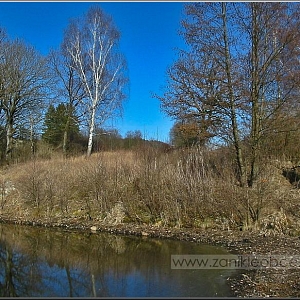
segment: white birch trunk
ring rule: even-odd
[[[93,142],[93,138],[95,126],[95,120],[96,110],[95,106],[92,110],[90,125],[89,132],[88,146],[87,151],[87,157],[90,157],[92,152]]]

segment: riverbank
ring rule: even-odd
[[[286,254],[295,255],[300,255],[300,239],[297,237],[292,237],[284,235],[267,235],[258,232],[244,231],[221,230],[217,229],[183,228],[169,228],[160,226],[129,224],[107,225],[102,222],[88,221],[79,221],[71,219],[58,222],[32,221],[18,219],[8,218],[1,216],[0,222],[5,223],[56,228],[63,228],[66,230],[73,230],[88,231],[92,234],[99,232],[108,232],[114,234],[130,235],[141,236],[145,238],[156,238],[171,239],[222,246],[229,250],[232,254],[263,254],[282,255]],[[236,297],[300,297],[300,269],[267,269],[265,270],[242,270],[237,277],[228,279],[228,283]]]

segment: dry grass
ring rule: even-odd
[[[113,220],[118,207],[123,211],[118,214],[119,221],[157,224],[168,226],[182,226],[206,228],[218,226],[223,229],[264,229],[273,227],[266,220],[272,220],[272,214],[279,223],[276,212],[280,212],[286,217],[285,224],[277,225],[276,229],[286,233],[294,223],[296,207],[300,196],[281,175],[279,169],[269,164],[262,170],[254,188],[241,188],[236,183],[231,161],[225,156],[196,148],[165,153],[149,149],[140,149],[140,151],[119,151],[94,154],[88,159],[84,157],[64,158],[57,157],[47,160],[35,160],[14,165],[1,172],[1,213],[25,218],[55,220],[70,218],[81,220]],[[5,194],[7,183],[13,183],[14,188]]]

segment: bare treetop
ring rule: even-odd
[[[118,45],[120,34],[113,23],[112,18],[104,13],[99,7],[92,7],[82,19],[78,19],[71,22],[66,32],[64,40],[64,47],[67,51],[72,61],[73,67],[76,71],[83,85],[86,95],[85,100],[86,112],[88,116],[89,130],[88,156],[91,154],[93,133],[96,121],[102,124],[117,110],[121,107],[122,102],[125,98],[124,87],[128,81],[125,75],[126,67],[125,59],[118,51]]]

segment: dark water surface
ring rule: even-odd
[[[171,255],[178,254],[227,254],[226,250],[222,248],[185,242],[104,234],[94,234],[71,231],[2,224],[0,224],[0,296],[11,297],[109,297],[196,297],[233,296],[227,283],[226,278],[233,274],[234,270],[181,270],[171,269]]]

